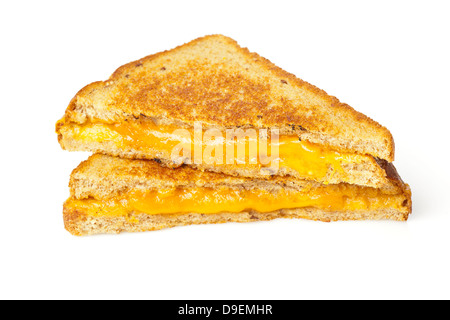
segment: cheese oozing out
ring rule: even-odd
[[[258,136],[232,140],[212,138],[207,140],[203,135],[200,142],[195,136],[195,132],[189,131],[187,136],[182,134],[175,127],[156,125],[149,121],[142,123],[135,120],[117,124],[97,123],[86,123],[81,125],[67,124],[62,128],[68,136],[87,143],[94,142],[102,143],[106,141],[115,143],[116,148],[137,150],[145,153],[150,151],[162,153],[167,157],[173,155],[174,150],[179,150],[181,145],[190,149],[187,158],[185,156],[183,162],[196,163],[199,153],[201,161],[210,162],[216,167],[225,166],[242,166],[254,169],[266,168],[270,166],[295,172],[299,178],[316,180],[326,184],[333,181],[333,175],[339,174],[340,182],[351,182],[343,167],[347,164],[355,165],[364,161],[374,161],[370,156],[350,153],[339,152],[311,142],[301,140],[296,136],[280,135],[276,144],[278,154],[272,154],[275,144],[268,138],[265,152],[261,152],[261,140]],[[183,150],[175,155],[181,160],[184,156]],[[244,157],[240,154],[240,150],[244,150]],[[267,159],[271,159],[270,164]]]

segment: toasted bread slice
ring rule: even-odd
[[[343,183],[335,185],[324,185],[309,181],[294,180],[278,176],[263,180],[230,176],[218,173],[196,170],[188,166],[171,169],[160,166],[157,162],[148,160],[132,160],[96,154],[80,164],[73,172],[69,184],[72,196],[64,203],[64,219],[66,229],[76,235],[103,233],[117,233],[123,231],[135,231],[156,230],[173,226],[203,223],[242,222],[261,220],[269,220],[281,217],[302,218],[325,221],[345,220],[380,219],[406,220],[411,210],[411,195],[408,185],[403,183],[392,165],[386,162],[382,163],[389,174],[390,187],[380,189],[351,185]]]
[[[238,213],[231,213],[223,212],[215,214],[201,214],[195,213],[150,215],[132,212],[127,216],[108,217],[92,216],[87,214],[81,209],[65,206],[64,209],[64,222],[66,230],[72,234],[78,236],[82,236],[98,234],[117,234],[123,232],[133,232],[154,231],[179,226],[183,226],[201,224],[215,224],[231,222],[246,222],[267,221],[282,218],[299,218],[327,222],[335,221],[358,220],[383,220],[387,219],[399,221],[406,221],[409,215],[395,208],[391,208],[353,212],[345,211],[326,211],[312,207],[281,210],[267,213],[263,213],[247,211]]]
[[[374,158],[394,161],[394,144],[392,136],[386,128],[321,90],[306,82],[280,69],[267,60],[239,46],[233,39],[220,35],[212,35],[200,38],[171,50],[155,54],[127,64],[116,70],[108,80],[93,83],[81,89],[71,101],[64,116],[56,125],[59,142],[64,149],[98,152],[122,157],[150,159],[157,158],[170,167],[175,165],[168,152],[152,145],[139,144],[136,138],[150,127],[154,130],[182,128],[191,130],[196,122],[202,123],[203,131],[212,128],[223,130],[232,128],[253,129],[278,128],[281,136],[294,137],[334,152],[357,154],[362,157],[358,168],[346,173],[348,180],[339,175],[333,179],[315,179],[285,168],[280,173],[327,183],[345,182],[380,187],[384,182],[385,173],[378,168]],[[220,166],[201,164],[200,169],[213,170],[235,175],[258,177],[258,170],[241,167]],[[361,178],[352,179],[353,174]]]

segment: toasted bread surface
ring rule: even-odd
[[[149,190],[181,187],[185,188],[200,187],[215,188],[220,187],[252,189],[257,188],[274,191],[285,188],[299,191],[303,188],[320,188],[322,184],[309,180],[297,179],[287,176],[272,176],[267,179],[258,179],[227,175],[216,172],[198,170],[190,166],[184,165],[178,168],[162,167],[158,161],[150,160],[135,160],[99,154],[94,154],[72,171],[69,184],[71,195],[78,199],[92,197],[98,199],[108,198],[133,189],[142,189]],[[398,175],[391,174],[387,178],[387,182],[381,189],[384,194],[395,194],[407,192],[410,188],[403,183]],[[396,170],[392,164],[385,163],[391,169],[387,170],[391,173]]]
[[[245,222],[266,221],[281,218],[299,218],[327,222],[343,220],[381,220],[386,219],[400,221],[406,221],[408,218],[408,213],[402,212],[395,209],[389,209],[359,212],[334,212],[326,211],[311,207],[286,210],[279,210],[275,212],[265,213],[253,212],[206,214],[189,213],[185,214],[165,215],[148,215],[140,213],[131,213],[126,217],[95,217],[87,215],[81,210],[70,208],[64,208],[63,218],[65,227],[67,231],[74,235],[79,236],[98,234],[115,234],[123,232],[134,232],[153,231],[180,226],[199,224],[214,224],[232,222]]]
[[[116,70],[108,80],[95,82],[81,89],[71,101],[62,120],[57,123],[58,140],[62,141],[60,128],[68,123],[104,122],[113,123],[145,118],[156,123],[177,125],[181,127],[192,127],[195,121],[201,122],[205,127],[226,128],[240,127],[269,128],[276,127],[280,129],[281,134],[293,134],[311,142],[323,144],[339,150],[371,155],[390,162],[394,160],[394,144],[392,136],[386,128],[337,99],[312,85],[277,67],[266,59],[239,46],[233,39],[220,35],[210,35],[195,40],[171,50],[155,54],[127,64]]]

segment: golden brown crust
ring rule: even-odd
[[[376,122],[314,86],[279,68],[266,59],[241,47],[233,40],[221,35],[212,35],[197,39],[171,50],[155,54],[127,64],[117,69],[107,81],[93,83],[80,90],[70,103],[63,120],[57,124],[57,133],[61,126],[68,122],[81,123],[88,121],[118,122],[143,116],[157,121],[176,123],[191,126],[194,121],[201,121],[204,125],[222,128],[237,127],[252,127],[259,128],[278,127],[282,132],[300,135],[311,142],[322,143],[340,150],[369,154],[390,161],[394,160],[394,143],[390,132]]]
[[[407,221],[409,213],[398,211],[394,209],[388,209],[371,211],[355,212],[326,211],[311,207],[294,209],[286,209],[268,213],[251,212],[207,214],[188,213],[184,214],[160,215],[150,215],[139,213],[131,213],[126,217],[95,217],[89,216],[77,209],[69,208],[65,207],[63,215],[65,228],[72,234],[79,236],[106,233],[135,232],[152,231],[179,226],[198,224],[212,224],[232,222],[245,222],[266,221],[281,218],[300,218],[326,222],[345,220],[378,220],[387,219],[401,221]]]
[[[267,190],[276,190],[284,188],[299,190],[305,187],[310,188],[316,188],[323,185],[310,180],[294,179],[289,176],[271,176],[266,179],[256,179],[241,176],[237,177],[209,171],[202,171],[186,165],[176,168],[168,168],[160,165],[157,161],[147,160],[134,160],[99,154],[94,154],[84,161],[72,172],[69,185],[72,196],[80,199],[90,197],[100,199],[124,192],[133,188],[150,190],[154,189],[184,187],[182,188],[199,187],[214,187],[225,186],[231,188],[243,188],[248,189],[259,188]],[[381,190],[387,194],[403,193],[406,185],[397,177],[391,177]]]
[[[215,187],[226,186],[232,188],[248,188],[260,187],[265,189],[284,188],[300,189],[303,185],[316,186],[321,184],[310,181],[295,180],[281,176],[274,176],[267,180],[231,176],[209,171],[202,171],[186,165],[176,168],[163,167],[157,161],[147,160],[134,160],[98,154],[94,154],[80,164],[71,174],[69,185],[72,195],[79,199],[91,197],[98,199],[115,194],[119,194],[133,188],[150,190],[155,189],[167,189],[181,187],[185,188],[198,187]]]

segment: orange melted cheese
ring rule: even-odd
[[[227,188],[214,189],[201,187],[186,189],[177,188],[165,190],[151,191],[143,191],[135,190],[114,198],[101,200],[91,199],[78,200],[71,198],[66,202],[66,206],[76,208],[88,215],[95,216],[125,216],[133,212],[149,214],[171,214],[188,213],[211,214],[223,212],[237,213],[249,210],[254,210],[262,213],[285,209],[308,207],[314,207],[331,211],[343,211],[374,210],[384,208],[394,208],[401,209],[405,196],[382,194],[378,189],[345,185],[329,185],[304,191],[295,191],[283,189],[277,192],[269,192],[261,189],[245,190],[239,190]]]
[[[153,124],[147,124],[126,122],[119,124],[92,123],[81,125],[67,125],[65,130],[69,130],[73,138],[87,142],[97,142],[112,141],[119,148],[129,148],[140,151],[156,150],[170,156],[173,149],[182,141],[186,141],[186,137],[180,136],[173,127],[163,126],[157,126]],[[337,152],[306,141],[301,141],[295,136],[280,136],[278,141],[279,157],[275,159],[278,168],[285,168],[296,171],[301,178],[317,180],[327,183],[327,173],[332,172],[344,173],[343,166],[350,163],[354,164],[359,163],[367,156],[355,154]],[[200,148],[202,154],[206,153],[208,147],[215,143],[221,144],[223,152],[221,163],[214,163],[215,166],[227,166],[231,162],[227,162],[226,140],[221,141],[213,140],[202,143],[199,147],[193,133],[187,143],[191,143],[191,163],[195,161],[195,149]],[[251,162],[249,157],[250,139],[244,139],[246,157],[244,162],[237,161],[238,152],[234,152],[234,165],[246,166],[250,168],[259,168],[266,167],[272,164],[262,163],[259,158]],[[267,153],[269,157],[273,147],[268,139]],[[210,153],[211,157],[215,156],[214,152]],[[236,139],[233,143],[237,144]]]

